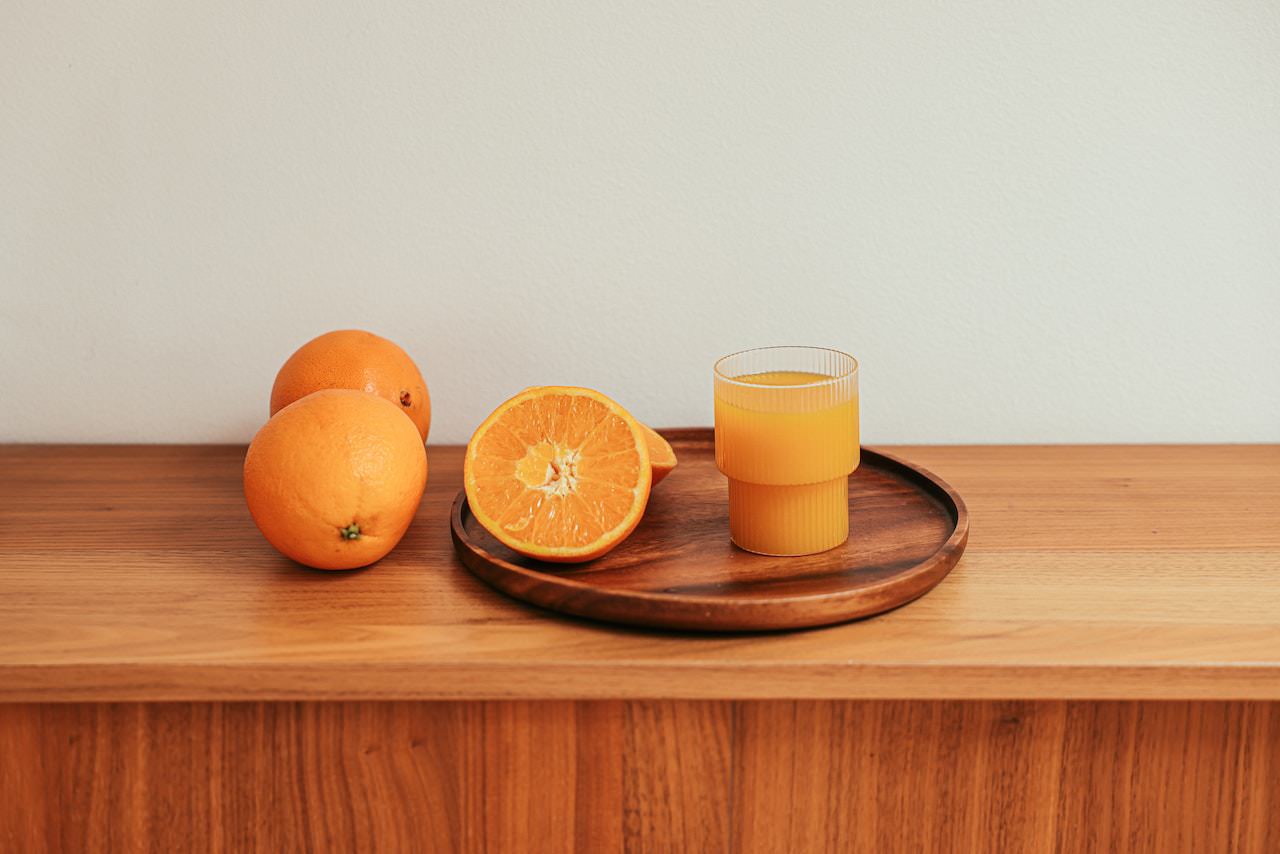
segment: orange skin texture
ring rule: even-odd
[[[398,544],[415,517],[427,479],[427,453],[417,429],[394,404],[378,396],[355,390],[330,389],[313,393],[279,411],[258,432],[249,447],[244,466],[244,494],[255,523],[272,546],[292,560],[313,568],[339,570],[365,566],[382,558]],[[352,524],[358,526],[358,536],[350,538]]]
[[[649,451],[652,474],[652,485],[655,486],[675,469],[677,462],[677,457],[667,440],[651,428],[641,423],[642,432],[644,432]]]
[[[413,421],[424,443],[428,437],[431,417],[431,406],[427,386],[417,366],[404,350],[393,342],[369,332],[358,330],[340,330],[324,334],[308,342],[292,354],[278,372],[271,392],[270,414],[274,415],[290,404],[316,391],[324,389],[352,389],[371,393],[392,402]]]

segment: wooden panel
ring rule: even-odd
[[[904,448],[896,452],[940,474],[965,497],[971,516],[971,540],[957,567],[927,597],[875,619],[814,631],[712,638],[614,628],[550,614],[503,597],[469,575],[452,554],[447,511],[460,486],[460,448],[430,448],[431,479],[415,524],[392,555],[368,570],[346,573],[307,572],[274,553],[253,527],[241,496],[239,447],[0,447],[0,501],[7,513],[0,549],[0,700],[176,700],[601,698],[1043,698],[1280,699],[1280,524],[1280,446]]]
[[[619,702],[599,702],[595,703],[576,703],[576,751],[578,772],[575,777],[575,851],[611,854],[623,851],[624,829],[624,810],[617,805],[624,804],[625,757],[629,755],[626,705]]]
[[[1280,842],[1280,704],[1216,703],[791,703],[740,703],[734,807],[743,850],[780,851],[1216,851],[1275,851]]]
[[[1055,837],[1055,804],[1061,763],[1062,705],[1056,704],[998,703],[740,703],[740,747],[736,772],[738,803],[752,804],[737,820],[746,850],[903,850],[916,851],[1045,850]]]
[[[1059,850],[1277,851],[1280,845],[1280,704],[1201,703],[1193,704],[1155,704],[1133,703],[1096,705],[1075,703],[1067,706],[1066,755],[1072,757],[1072,766],[1062,785]]]
[[[620,840],[621,752],[603,754],[591,744],[580,756],[576,745],[601,732],[599,707],[562,703],[414,704],[332,704],[0,705],[0,730],[5,748],[0,798],[0,850],[88,852],[98,850],[217,851],[288,851],[421,850],[422,840],[431,840],[433,850],[523,851],[533,839],[545,851],[599,850],[596,840]],[[613,708],[614,730],[620,735],[620,707]],[[611,776],[618,782],[611,788],[594,786]]]
[[[7,852],[182,851],[708,851],[1012,851],[1275,852],[1280,840],[1280,703],[771,702],[447,703],[0,705],[0,849]]]
[[[628,851],[695,851],[710,854],[730,851],[730,810],[733,732],[733,708],[731,704],[700,702],[676,703],[639,702],[626,704],[623,802],[624,834]]]
[[[471,785],[461,787],[470,806],[467,815],[473,825],[483,827],[483,848],[495,851],[515,851],[527,849],[531,839],[549,851],[572,851],[574,842],[577,785],[576,724],[571,703],[540,704],[522,703],[488,703],[476,708],[484,719],[468,726],[468,735],[478,729],[484,741],[472,755],[480,760],[480,775],[464,775],[461,783],[478,782],[479,798],[471,797]],[[470,843],[471,834],[463,834]]]

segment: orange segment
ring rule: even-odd
[[[625,409],[601,393],[583,388],[549,386],[529,388],[502,404],[479,426],[468,445],[464,466],[464,482],[468,503],[477,520],[496,538],[518,553],[548,561],[573,562],[589,560],[607,553],[634,530],[645,510],[653,478],[645,429]]]
[[[652,472],[652,481],[655,486],[669,474],[677,466],[677,457],[667,440],[651,428],[641,424],[645,436],[649,452]]]

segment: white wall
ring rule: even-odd
[[[530,383],[598,386],[656,425],[709,423],[712,358],[746,346],[805,341],[847,349],[861,358],[865,439],[872,442],[1280,441],[1280,5],[1272,0],[1085,0],[1081,2],[632,2],[277,2],[6,0],[0,13],[0,441],[244,441],[263,419],[275,369],[297,345],[325,329],[362,326],[400,341],[423,366],[437,408],[432,441],[461,441],[497,402]]]

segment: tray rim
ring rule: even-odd
[[[450,528],[456,555],[471,574],[507,597],[543,609],[599,622],[636,626],[709,632],[765,631],[830,625],[871,616],[905,605],[930,591],[954,568],[967,544],[970,517],[964,500],[949,483],[928,470],[901,457],[870,447],[860,446],[861,460],[873,459],[878,467],[889,469],[941,503],[951,517],[953,528],[945,541],[928,557],[895,575],[870,585],[832,592],[760,598],[688,596],[684,594],[643,591],[602,591],[606,588],[510,562],[466,538],[463,513],[470,514],[464,488],[459,490],[450,509]],[[736,612],[747,618],[751,613],[785,609],[788,605],[821,602],[830,606],[904,586],[925,576],[928,583],[886,607],[810,620],[770,622],[753,628],[741,623],[734,626],[688,626],[678,620],[671,622],[615,619],[542,602],[510,592],[498,582],[503,573],[518,575],[536,584],[567,591],[593,592],[617,601]],[[657,429],[660,434],[677,444],[713,444],[713,428],[705,427]],[[473,559],[485,569],[473,565]]]

